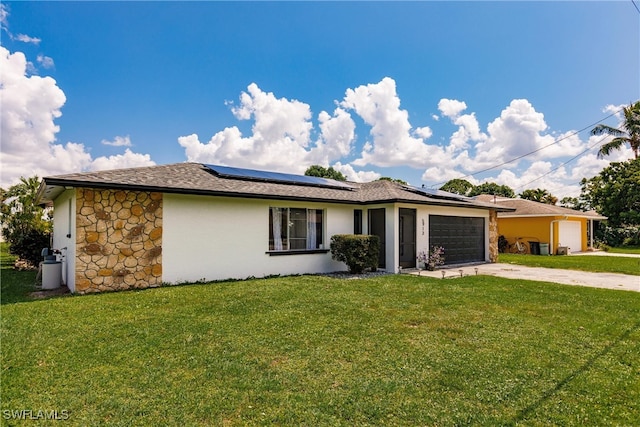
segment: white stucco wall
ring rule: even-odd
[[[330,237],[334,234],[353,233],[353,206],[234,198],[165,194],[163,201],[163,257],[163,282],[174,283],[202,280],[219,280],[231,278],[263,277],[269,275],[315,273],[345,270],[346,265],[332,260],[329,253],[272,256],[268,254],[269,224],[269,207],[313,208],[325,210],[325,226],[324,245],[328,248]]]
[[[75,290],[75,277],[76,233],[76,204],[75,189],[65,191],[57,197],[54,203],[53,221],[53,249],[59,249],[62,253],[62,281],[73,293]]]

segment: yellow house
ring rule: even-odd
[[[479,195],[476,199],[485,202],[493,202],[502,207],[515,208],[513,212],[499,212],[497,216],[498,234],[504,236],[510,244],[520,241],[529,247],[529,242],[537,242],[544,248],[548,247],[549,254],[557,254],[559,247],[561,253],[565,247],[568,252],[584,252],[593,246],[593,222],[608,219],[594,212],[585,212],[523,199],[504,198],[491,195]]]

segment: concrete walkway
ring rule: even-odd
[[[570,285],[585,286],[600,288],[624,290],[640,292],[640,276],[611,273],[599,273],[570,270],[522,266],[512,264],[497,263],[493,264],[483,264],[472,266],[445,268],[434,271],[418,270],[405,270],[406,273],[437,278],[451,278],[474,275],[486,275],[502,277],[513,279],[543,281]]]

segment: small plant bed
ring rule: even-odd
[[[301,276],[182,286],[5,304],[2,309],[2,413],[24,409],[57,411],[67,417],[63,425],[442,425],[636,425],[640,424],[638,369],[640,362],[640,299],[636,293],[518,281],[486,276],[466,277],[453,281],[405,275],[386,275],[362,280],[344,280],[320,276]]]
[[[585,271],[594,272],[601,272],[618,273],[632,275],[640,275],[640,258],[611,256],[578,255],[566,256],[552,256],[507,254],[499,254],[498,262],[536,267],[553,268]]]

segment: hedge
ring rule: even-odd
[[[362,273],[367,267],[373,271],[377,270],[380,245],[380,240],[378,236],[372,235],[337,234],[331,237],[330,248],[333,260],[342,261],[348,266],[350,273]]]

